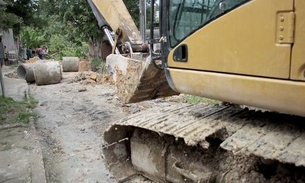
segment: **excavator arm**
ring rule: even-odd
[[[104,31],[109,39],[112,40],[108,36],[110,32],[109,28],[115,32],[118,40],[124,42],[130,42],[131,45],[140,45],[144,44],[144,43],[140,34],[125,5],[122,0],[87,0],[97,20],[99,25]]]
[[[122,0],[87,0],[97,20],[99,25],[103,30],[113,48],[113,54],[109,55],[106,60],[109,70],[115,81],[117,94],[123,103],[131,103],[179,94],[171,89],[167,82],[164,71],[158,68],[153,64],[147,43],[142,39],[141,35]],[[119,49],[117,46],[119,42],[121,46]],[[116,34],[113,37],[112,31]]]

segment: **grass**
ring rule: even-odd
[[[36,117],[37,115],[33,110],[36,106],[38,102],[32,97],[30,95],[29,97],[25,97],[23,101],[14,101],[12,98],[8,97],[0,97],[0,125],[6,124],[19,123],[28,124],[30,121],[31,117]]]
[[[96,71],[104,67],[105,67],[106,61],[102,59],[94,58],[91,60],[91,70],[95,72]]]
[[[187,103],[194,104],[204,103],[205,104],[213,104],[213,105],[217,104],[221,104],[221,101],[210,99],[202,97],[191,95],[185,94],[187,95],[184,95],[185,100]]]
[[[27,146],[23,146],[22,148],[26,150],[33,150],[35,148]]]

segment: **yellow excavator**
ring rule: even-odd
[[[113,175],[121,182],[128,180],[136,175],[140,174],[156,182],[287,182],[301,182],[305,180],[305,71],[305,0],[161,0],[157,2],[151,0],[151,17],[150,38],[146,42],[146,37],[140,34],[122,0],[88,0],[94,14],[113,48],[113,53],[107,57],[107,63],[116,83],[117,94],[123,102],[130,103],[183,93],[215,99],[229,103],[254,107],[264,110],[252,110],[234,105],[196,105],[184,104],[145,111],[130,116],[112,124],[104,134],[104,156]],[[159,37],[155,38],[154,17],[156,12],[159,12]],[[235,170],[246,173],[237,175]],[[247,161],[240,160],[247,155]],[[247,163],[238,165],[238,161]],[[155,10],[155,3],[159,9]]]

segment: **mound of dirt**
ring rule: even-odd
[[[109,84],[113,85],[114,83],[113,79],[108,75],[104,74],[100,74],[95,72],[89,71],[85,72],[79,72],[72,80],[73,83],[90,84]]]

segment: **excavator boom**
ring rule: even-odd
[[[120,37],[119,39],[123,42],[129,42],[132,44],[142,44],[144,43],[140,34],[123,1],[121,0],[88,0],[88,2],[97,20],[100,27],[103,28],[105,27],[110,28]]]
[[[125,103],[130,103],[174,95],[179,93],[172,90],[168,84],[163,70],[158,69],[152,61],[148,46],[142,38],[123,1],[121,0],[88,0],[88,1],[97,20],[99,25],[104,31],[111,45],[112,45],[114,54],[109,55],[106,60],[107,64],[116,84],[116,92],[121,101]],[[116,32],[115,33],[114,40],[111,31]],[[118,47],[118,43],[123,46]]]

